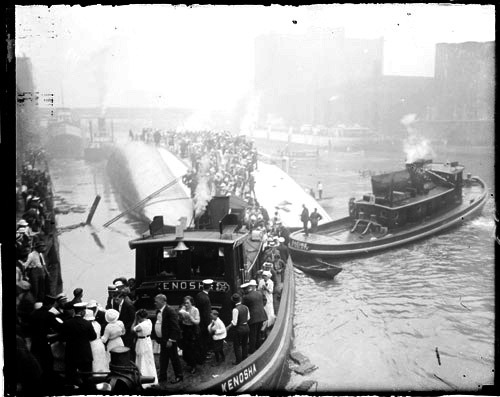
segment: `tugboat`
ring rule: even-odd
[[[45,145],[48,153],[55,158],[70,158],[79,159],[83,157],[84,145],[83,133],[79,125],[72,118],[70,109],[65,108],[58,109],[54,120],[50,122],[47,127],[47,141]]]
[[[366,194],[359,200],[349,199],[349,216],[320,225],[317,231],[306,236],[303,229],[291,234],[289,247],[292,260],[305,267],[310,266],[310,261],[352,257],[372,253],[402,245],[435,234],[453,226],[461,224],[464,220],[480,213],[487,200],[487,186],[481,178],[469,174],[463,179],[464,167],[457,162],[435,163],[431,160],[422,159],[406,164],[406,169],[381,175],[372,176],[372,193]]]
[[[174,231],[164,224],[161,216],[154,218],[146,234],[129,242],[130,248],[136,251],[135,279],[137,284],[135,309],[145,308],[154,322],[155,317],[154,297],[160,293],[166,295],[168,304],[175,307],[181,304],[184,296],[196,294],[203,289],[203,280],[209,279],[213,280],[212,288],[209,294],[212,307],[219,309],[221,319],[227,326],[231,319],[231,297],[233,293],[240,292],[240,286],[256,277],[263,264],[263,252],[265,239],[261,232],[246,230],[242,224],[242,215],[230,208],[229,197],[219,198],[209,203],[203,229],[185,229],[185,219],[181,221]],[[293,266],[286,266],[276,320],[271,331],[259,349],[237,365],[226,368],[221,372],[211,367],[202,370],[203,377],[195,384],[184,385],[182,391],[214,392],[224,394],[257,390],[274,390],[282,386],[286,371],[288,354],[292,341],[292,324],[294,305],[294,289]]]
[[[98,120],[98,130],[96,134],[93,133],[92,124],[89,120],[89,131],[90,139],[87,146],[84,150],[84,157],[86,161],[93,162],[100,161],[109,158],[110,155],[113,149],[114,142],[113,125],[111,122],[111,133],[106,132],[105,119],[101,116]]]

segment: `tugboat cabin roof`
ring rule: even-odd
[[[424,166],[424,169],[432,171],[435,171],[447,174],[456,174],[460,173],[464,170],[464,166],[458,164],[458,162],[453,162],[449,163],[434,163],[428,164]]]
[[[129,242],[129,248],[134,249],[143,245],[160,244],[175,244],[181,241],[189,242],[210,243],[225,245],[238,245],[243,242],[247,235],[247,233],[242,233],[222,234],[217,230],[185,230],[182,238],[176,237],[176,233],[163,234],[151,236],[149,233],[138,239],[133,240]]]

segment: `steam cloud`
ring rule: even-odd
[[[250,99],[246,106],[245,113],[241,121],[240,126],[240,131],[245,134],[251,133],[255,127],[257,123],[258,117],[260,98],[258,95],[253,95]]]
[[[197,174],[198,178],[197,186],[195,192],[194,202],[195,218],[197,218],[202,215],[205,210],[208,203],[211,200],[212,196],[208,183],[208,179],[207,174],[209,170],[210,166],[210,160],[208,154],[205,154],[200,161],[200,166]]]
[[[420,136],[418,132],[413,125],[417,119],[416,114],[407,114],[401,119],[401,123],[404,125],[407,130],[407,138],[404,142],[404,151],[406,155],[406,162],[409,163],[413,162],[418,159],[426,159],[433,158],[435,154],[430,144],[429,140],[425,138]]]

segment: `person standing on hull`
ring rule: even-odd
[[[263,324],[267,319],[267,315],[264,306],[263,294],[256,291],[257,283],[256,281],[252,279],[247,283],[241,286],[245,293],[242,299],[242,304],[248,307],[250,315],[250,320],[248,321],[249,327],[249,354],[253,353],[260,347],[262,340],[262,336],[261,331]]]
[[[208,353],[212,346],[210,334],[208,332],[208,326],[211,322],[211,312],[212,308],[209,293],[210,290],[214,281],[211,279],[206,279],[202,281],[204,289],[195,296],[195,305],[198,309],[200,317],[200,324],[199,322],[200,332],[201,356],[204,359],[206,359]]]
[[[155,325],[155,333],[160,345],[160,366],[158,378],[159,382],[166,382],[169,362],[171,359],[175,377],[175,379],[171,381],[172,385],[183,381],[183,372],[182,367],[178,353],[178,341],[181,337],[181,332],[178,315],[176,311],[172,307],[167,304],[167,297],[163,294],[158,294],[155,298],[155,305],[157,309],[157,317]]]
[[[248,322],[250,319],[250,313],[248,307],[242,304],[241,303],[241,296],[236,293],[232,295],[231,299],[234,305],[231,323],[225,328],[227,333],[231,328],[235,328],[233,335],[233,345],[236,361],[231,364],[237,365],[248,357],[249,327]]]
[[[318,196],[319,200],[322,200],[323,189],[323,185],[322,185],[321,181],[318,181],[317,186]]]
[[[303,224],[303,227],[305,236],[309,236],[308,229],[309,215],[309,211],[306,206],[307,205],[303,204],[303,209],[300,218]]]
[[[310,216],[311,228],[311,232],[313,233],[317,232],[318,226],[319,221],[323,219],[322,215],[317,212],[317,208],[314,208],[314,210],[311,214]]]

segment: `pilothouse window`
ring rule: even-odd
[[[150,265],[146,271],[147,277],[165,279],[170,279],[185,280],[203,278],[211,278],[224,276],[225,260],[224,249],[219,247],[196,245],[187,243],[188,250],[176,250],[174,246],[160,246],[149,250]]]

